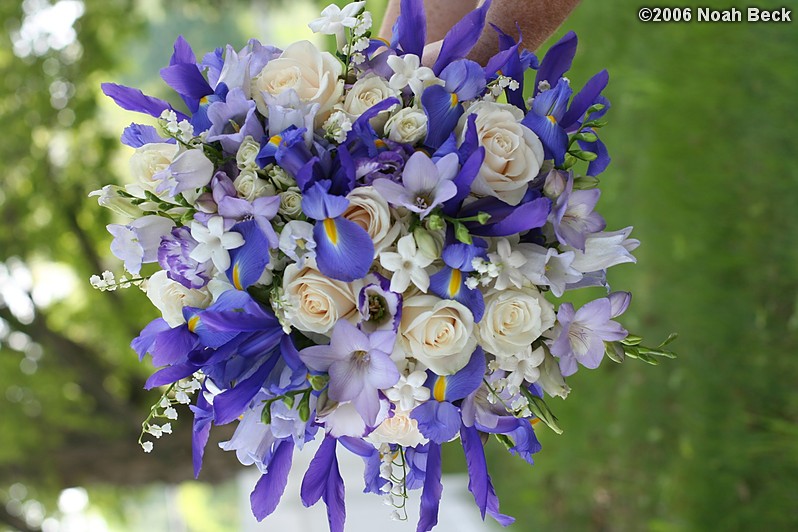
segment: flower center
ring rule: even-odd
[[[369,364],[370,360],[370,355],[368,351],[362,350],[357,350],[352,353],[352,361],[357,365],[361,367]]]

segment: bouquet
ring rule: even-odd
[[[322,440],[300,487],[304,505],[326,502],[331,531],[344,530],[344,488],[336,453],[347,451],[363,457],[366,491],[385,498],[405,520],[407,491],[421,489],[419,532],[435,527],[441,495],[441,446],[458,439],[465,453],[470,489],[481,512],[506,525],[488,470],[483,447],[490,434],[526,463],[541,448],[535,433],[541,423],[560,431],[544,397],[567,397],[566,378],[581,367],[596,369],[605,355],[618,362],[629,356],[653,362],[670,351],[644,347],[615,320],[629,305],[630,293],[609,291],[605,273],[611,266],[634,261],[631,228],[605,232],[605,221],[594,209],[600,196],[597,177],[611,161],[598,134],[610,104],[601,94],[609,80],[606,70],[594,75],[576,95],[565,75],[576,52],[577,37],[569,32],[540,60],[511,35],[497,32],[501,51],[484,66],[467,59],[485,23],[489,0],[450,30],[433,67],[421,66],[425,21],[422,0],[404,0],[391,44],[371,37],[372,18],[362,2],[327,7],[310,28],[337,38],[337,54],[323,52],[306,40],[281,50],[252,40],[239,51],[228,44],[198,59],[182,36],[160,77],[184,100],[184,111],[132,88],[106,83],[102,91],[123,108],[153,116],[151,124],[130,124],[121,141],[135,150],[130,162],[135,183],[98,190],[99,202],[127,220],[110,226],[112,252],[128,272],[118,279],[109,271],[90,280],[100,290],[139,285],[161,314],[131,344],[142,360],[148,355],[157,369],[145,386],[165,390],[144,423],[140,444],[147,453],[178,417],[177,404],[192,404],[194,470],[198,476],[211,426],[238,423],[233,437],[221,446],[263,473],[251,494],[252,511],[260,521],[275,510],[284,491],[294,454],[313,439]],[[570,303],[554,304],[567,290],[604,285],[608,294],[577,309]]]

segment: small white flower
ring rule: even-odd
[[[349,4],[342,9],[336,5],[332,4],[325,8],[321,13],[321,17],[316,19],[308,24],[309,28],[315,33],[319,33],[327,35],[335,35],[339,49],[346,43],[346,39],[345,28],[354,28],[358,23],[358,15],[365,5],[366,1],[357,1]]]
[[[524,276],[519,270],[527,261],[526,257],[519,251],[512,249],[508,239],[502,238],[497,243],[497,248],[495,253],[487,254],[492,266],[496,267],[497,273],[495,287],[498,290],[504,290],[513,284],[516,288],[521,288],[525,280]]]
[[[189,254],[191,258],[201,263],[211,259],[219,271],[226,271],[230,265],[230,258],[228,250],[235,249],[244,245],[244,240],[241,234],[236,232],[224,232],[224,219],[218,215],[210,218],[207,227],[196,221],[191,224],[191,235],[198,243],[197,247]]]
[[[430,282],[429,276],[425,269],[434,261],[418,251],[413,235],[406,235],[397,241],[397,252],[382,252],[379,256],[380,262],[384,268],[393,272],[390,289],[393,292],[402,293],[409,287],[411,282],[423,292],[426,293]]]
[[[164,411],[164,415],[169,419],[174,420],[178,419],[178,414],[177,410],[173,407],[169,406],[171,407],[167,407]]]
[[[163,432],[160,426],[158,425],[149,425],[146,429],[145,433],[146,432],[152,435],[157,438],[159,438],[162,436]]]
[[[178,403],[183,404],[189,404],[190,402],[190,398],[186,392],[184,391],[179,391],[175,393],[175,399]]]
[[[424,386],[427,376],[425,371],[416,371],[407,376],[401,375],[399,381],[391,388],[384,391],[388,399],[398,404],[400,409],[404,411],[410,411],[418,405],[426,401],[430,398],[430,390]]]
[[[147,442],[140,443],[145,453],[149,453],[152,452],[154,446],[152,442],[151,441],[147,441]]]
[[[172,432],[172,430],[171,423],[165,423],[161,428],[162,433],[165,434],[171,434]]]
[[[389,86],[396,90],[401,90],[409,86],[415,96],[420,96],[424,89],[429,86],[435,84],[442,84],[442,81],[438,79],[430,68],[421,66],[421,60],[417,55],[411,54],[407,54],[403,56],[391,56],[387,58],[388,66],[394,71],[394,75],[389,79]]]
[[[352,123],[348,116],[342,111],[335,111],[324,124],[323,128],[325,132],[325,136],[339,144],[345,142],[348,132],[352,130]]]
[[[539,366],[544,362],[545,354],[543,347],[539,347],[533,351],[530,345],[528,348],[520,352],[508,356],[504,355],[496,355],[499,369],[509,372],[506,378],[509,387],[514,390],[520,387],[524,381],[531,383],[536,382],[540,377],[540,371]],[[519,407],[512,407],[517,410]]]

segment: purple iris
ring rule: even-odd
[[[321,273],[334,279],[349,282],[359,279],[367,275],[374,257],[374,246],[370,236],[361,226],[341,216],[350,203],[346,198],[328,193],[331,183],[327,181],[313,184],[304,194],[302,200],[302,210],[309,218],[317,220],[313,232],[316,248],[317,265]]]
[[[422,152],[416,152],[408,160],[405,166],[401,185],[388,179],[376,179],[373,184],[388,202],[396,206],[402,206],[424,218],[436,207],[457,194],[457,187],[453,181],[459,169],[459,157],[455,154],[449,154],[435,162]]]
[[[352,402],[360,415],[368,426],[374,426],[380,409],[379,391],[389,388],[399,381],[400,374],[390,357],[395,339],[394,331],[376,331],[369,336],[345,320],[339,320],[332,331],[330,345],[313,346],[300,351],[300,358],[311,370],[328,372],[330,377],[328,393],[331,400],[338,402]]]
[[[209,280],[208,270],[212,267],[210,261],[200,263],[190,258],[190,254],[198,243],[191,235],[190,231],[186,226],[172,228],[171,233],[163,236],[158,250],[158,261],[161,267],[166,270],[169,278],[178,282],[188,288],[198,289],[206,285]]]
[[[631,296],[628,292],[614,292],[607,297],[591,301],[575,312],[572,304],[564,303],[560,306],[557,316],[559,334],[550,347],[551,353],[560,359],[560,366],[563,376],[569,376],[577,371],[577,362],[590,369],[595,369],[600,365],[605,351],[605,341],[617,341],[623,339],[629,334],[620,324],[611,320],[623,313],[628,306]]]
[[[208,131],[207,142],[219,141],[226,153],[235,154],[246,135],[259,140],[265,133],[255,113],[256,109],[255,102],[246,98],[242,89],[234,88],[229,92],[225,101],[221,101],[211,104],[208,110],[208,116],[212,125]]]

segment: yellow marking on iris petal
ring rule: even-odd
[[[541,420],[538,418],[534,418],[529,421],[532,426],[536,425],[536,424],[540,423]]]
[[[200,320],[200,316],[198,315],[193,315],[188,321],[187,325],[190,332],[194,333],[196,328],[199,324]]]
[[[383,148],[384,148],[387,146],[383,139],[377,139],[375,142],[375,146],[380,149]]]
[[[328,238],[333,245],[337,245],[338,239],[337,228],[334,219],[328,218],[323,221],[323,226],[326,234]]]
[[[373,37],[374,39],[379,41],[385,44],[385,46],[390,47],[390,42],[386,39],[379,37]]]
[[[445,400],[445,395],[447,383],[446,382],[446,377],[440,375],[437,379],[433,387],[433,396],[437,401],[442,402]]]
[[[462,279],[462,275],[460,269],[453,269],[450,279],[448,290],[450,297],[455,296],[460,290]]]
[[[239,264],[237,263],[233,265],[232,275],[233,285],[239,290],[244,290],[241,284],[240,275],[240,271]]]
[[[552,124],[556,124],[557,123],[556,118],[552,115],[547,115],[546,117]]]
[[[206,105],[209,103],[209,99],[208,96],[203,96],[200,100],[200,104],[202,105]]]
[[[278,146],[282,141],[282,136],[280,135],[273,135],[269,140],[269,144],[271,144],[275,146]]]
[[[451,99],[451,107],[453,108],[457,106],[459,102],[459,100],[458,96],[454,93],[452,93],[450,97]]]

